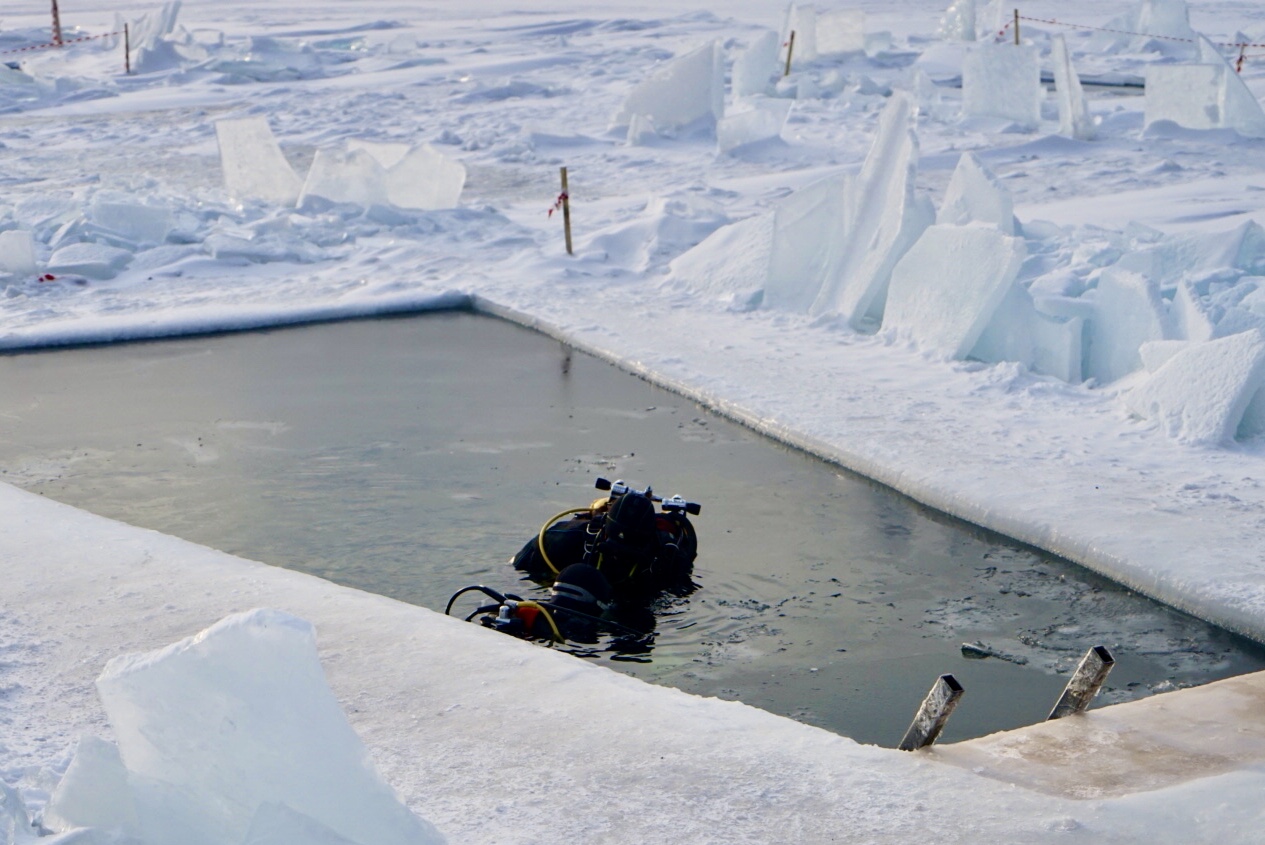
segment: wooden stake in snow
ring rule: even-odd
[[[1019,9],[1014,9],[1014,42],[1017,47],[1021,44],[1020,33],[1020,22]]]
[[[125,73],[130,75],[130,31],[128,23],[124,23],[124,28],[125,64]]]
[[[789,75],[791,71],[793,53],[795,38],[795,32],[793,29],[790,33],[788,41],[788,51],[785,64],[784,77]]]
[[[52,0],[52,34],[53,42],[60,47],[63,43],[58,4],[57,0]]]
[[[561,182],[561,193],[560,198],[562,205],[564,227],[566,248],[568,254],[572,256],[573,250],[569,199],[568,178],[567,169],[565,166],[560,168]]]

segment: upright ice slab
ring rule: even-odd
[[[412,146],[398,143],[375,143],[353,139],[342,149],[318,149],[299,199],[301,205],[310,197],[319,197],[332,202],[356,204],[365,207],[387,204],[403,209],[430,210],[456,207],[467,175],[463,165],[444,156],[429,145]]]
[[[963,89],[963,114],[970,117],[993,117],[1008,120],[1028,130],[1039,127],[1044,89],[1041,85],[1039,55],[1036,47],[1005,44],[979,43],[970,48],[963,59],[962,73]]]
[[[976,222],[992,225],[1007,235],[1015,234],[1015,221],[1013,213],[1013,199],[1010,193],[995,175],[983,165],[975,155],[968,152],[961,156],[948,185],[944,199],[935,219],[937,224],[963,225]]]
[[[37,262],[32,233],[28,230],[19,230],[0,231],[0,272],[10,273],[16,275],[30,275],[36,272]]]
[[[219,120],[215,125],[226,189],[237,200],[252,198],[283,205],[291,205],[299,198],[303,183],[285,158],[265,118],[259,117]]]
[[[379,159],[386,169],[388,201],[397,208],[423,210],[455,208],[459,203],[467,175],[466,166],[443,155],[426,143],[410,149],[396,162],[390,165]]]
[[[1161,297],[1158,283],[1151,277],[1113,266],[1101,273],[1094,301],[1094,316],[1090,323],[1088,336],[1087,375],[1103,383],[1112,382],[1142,367],[1139,349],[1143,343],[1172,338],[1166,307]]]
[[[893,269],[882,327],[911,338],[919,348],[953,359],[965,358],[978,341],[986,326],[1012,286],[1026,255],[1023,239],[1009,237],[987,225],[958,226],[936,225],[927,229]]]
[[[387,172],[370,153],[362,149],[349,150],[321,149],[316,152],[298,200],[299,205],[305,204],[309,198],[316,197],[337,203],[351,203],[366,207],[387,203]]]
[[[1093,120],[1089,113],[1080,80],[1073,66],[1064,35],[1058,34],[1051,41],[1051,52],[1058,104],[1060,125],[1059,132],[1063,136],[1080,140],[1089,140],[1096,134]]]
[[[408,810],[372,769],[366,752],[325,682],[310,624],[280,611],[256,610],[226,618],[200,634],[153,653],[116,658],[108,663],[97,684],[126,766],[141,836],[148,843],[180,842],[184,845],[220,845],[243,842],[262,807],[280,804],[357,845],[432,845],[443,841],[439,833]]]
[[[72,761],[45,810],[43,824],[55,832],[64,832],[75,828],[88,827],[125,831],[139,835],[139,825],[128,781],[128,774],[115,745],[94,736],[84,736],[78,743]]]
[[[907,94],[894,94],[880,117],[878,133],[855,181],[849,204],[851,218],[846,238],[834,247],[822,286],[811,308],[813,315],[836,314],[858,327],[868,319],[880,320],[892,267],[935,219],[935,212],[929,200],[916,194],[914,186],[918,154],[918,143],[911,126],[912,104]]]
[[[647,78],[633,89],[612,121],[612,128],[627,127],[635,116],[648,117],[659,130],[682,128],[698,122],[716,122],[724,115],[724,75],[723,52],[718,42],[713,41],[690,52],[668,61],[654,69]]]
[[[1100,53],[1134,53],[1157,52],[1171,59],[1193,56],[1197,33],[1190,27],[1188,10],[1185,0],[1138,0],[1127,13],[1111,20],[1093,35],[1088,46],[1089,51]]]
[[[1257,329],[1204,343],[1191,343],[1179,351],[1126,396],[1127,407],[1135,414],[1156,421],[1164,432],[1175,439],[1192,445],[1217,446],[1232,440],[1253,398],[1265,383],[1265,334]]]
[[[733,62],[731,87],[734,100],[771,93],[772,88],[772,80],[777,70],[780,43],[777,34],[769,29],[754,38],[746,48],[738,53]]]

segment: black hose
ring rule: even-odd
[[[451,608],[457,599],[462,595],[468,592],[479,591],[500,603],[504,602],[507,597],[483,585],[472,585],[461,589],[454,594],[450,599],[445,609],[445,615],[450,615]]]

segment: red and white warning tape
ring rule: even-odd
[[[114,36],[123,35],[121,31],[95,35],[83,36],[71,39],[64,39],[60,42],[53,42],[13,49],[0,51],[0,55],[26,52],[46,49],[65,46],[71,44]]]

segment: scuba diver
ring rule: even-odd
[[[660,498],[648,487],[641,492],[620,481],[612,482],[599,477],[594,486],[609,493],[585,507],[571,508],[550,518],[511,560],[514,568],[550,588],[550,597],[538,602],[495,591],[481,585],[464,588],[449,601],[446,614],[461,594],[478,590],[494,600],[495,604],[481,606],[465,618],[469,621],[479,615],[483,624],[518,636],[593,643],[603,627],[644,638],[654,619],[646,608],[663,591],[686,592],[694,587],[691,576],[697,551],[697,536],[687,516],[701,513],[701,506],[677,496]],[[624,623],[639,611],[649,616],[651,624],[632,627]]]

